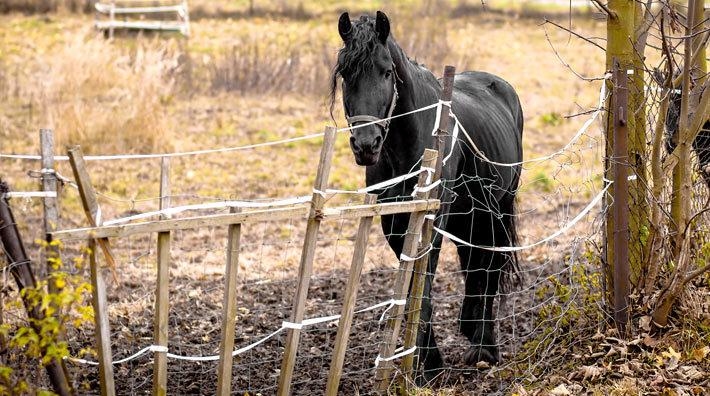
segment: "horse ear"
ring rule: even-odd
[[[352,31],[352,25],[349,16],[348,12],[343,12],[339,18],[338,27],[339,33],[341,37],[344,42],[350,38]]]
[[[389,20],[385,13],[381,12],[382,11],[377,11],[376,18],[375,30],[378,34],[378,38],[382,44],[386,44],[386,41],[390,33],[390,25]]]

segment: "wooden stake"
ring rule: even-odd
[[[612,162],[615,187],[613,193],[614,202],[613,207],[614,229],[613,239],[614,247],[614,318],[620,333],[624,335],[628,318],[628,298],[630,290],[629,241],[629,208],[628,204],[629,198],[628,194],[629,182],[629,162],[627,148],[628,92],[626,71],[620,68],[618,61],[614,61],[614,67],[613,108],[615,113],[613,126],[614,140],[613,158]]]
[[[326,127],[319,165],[317,172],[309,217],[300,262],[298,283],[294,300],[291,322],[300,324],[303,319],[310,280],[318,232],[321,221],[321,213],[325,200],[324,193],[328,180],[335,141],[336,129],[332,127]],[[290,389],[300,336],[300,329],[288,329],[286,340],[286,345],[279,378],[278,389],[278,395],[286,396],[290,394]]]
[[[335,341],[335,347],[329,373],[326,389],[326,395],[331,396],[337,395],[340,381],[342,374],[342,368],[347,347],[356,299],[360,281],[361,274],[366,254],[369,234],[373,220],[373,216],[361,217],[354,245],[354,252],[349,277],[347,282],[342,311],[338,326],[338,330]],[[369,193],[364,200],[366,205],[375,204],[377,196]]]
[[[43,198],[44,223],[45,239],[48,245],[45,252],[46,267],[39,266],[38,271],[38,277],[43,280],[49,274],[57,270],[54,260],[59,258],[59,252],[57,248],[51,245],[52,239],[51,233],[57,229],[59,216],[58,214],[57,179],[54,167],[54,142],[53,131],[50,129],[40,129],[41,163],[42,167],[41,174],[42,191],[46,192],[55,193],[54,197],[47,196]],[[50,292],[56,292],[57,289],[53,282],[50,282],[49,287]]]
[[[93,238],[89,240],[90,258],[90,267],[92,287],[92,299],[94,310],[95,330],[97,345],[97,349],[99,364],[99,378],[102,396],[115,396],[114,372],[113,371],[110,332],[105,284],[101,274],[101,269],[97,261],[96,248],[96,242]]]
[[[387,358],[393,355],[396,346],[403,317],[404,305],[395,305],[390,311],[386,327],[384,331],[385,339],[381,346],[379,354],[379,358]],[[402,255],[409,257],[416,257],[424,219],[426,212],[413,212],[410,217],[408,227],[403,246]],[[400,260],[400,265],[395,282],[394,299],[403,300],[407,298],[407,294],[411,281],[414,262],[408,259]],[[386,392],[390,384],[390,378],[393,365],[392,361],[379,361],[376,374],[379,392]],[[438,154],[435,150],[425,149],[422,161],[422,169],[433,168],[437,160]],[[426,185],[427,173],[423,172],[419,177],[417,186],[422,187]]]
[[[171,235],[170,231],[162,231],[157,234],[157,253],[157,272],[154,329],[154,345],[163,346],[167,349],[168,341],[169,295],[169,275],[170,255]],[[154,356],[153,394],[163,396],[167,394],[167,352],[161,352],[155,351]],[[167,209],[170,205],[169,158],[163,157],[161,162],[160,209]],[[167,219],[167,215],[162,215],[161,219]]]
[[[221,396],[229,395],[231,391],[233,358],[232,353],[234,346],[237,306],[237,281],[240,245],[241,224],[233,224],[228,227],[227,259],[225,273],[225,285],[223,307],[223,322],[221,332],[220,355],[218,374],[217,394]],[[238,211],[238,208],[232,208],[232,212]]]
[[[83,154],[79,145],[68,150],[69,161],[72,168],[82,202],[83,207],[89,223],[92,227],[100,226],[102,221],[100,208],[84,161]],[[105,256],[109,268],[115,269],[115,261],[107,238],[99,238],[98,242]]]
[[[406,323],[404,345],[405,350],[415,346],[416,342],[421,311],[421,307],[429,259],[429,254],[418,253],[419,258],[414,263],[412,283],[409,296],[409,308]],[[434,175],[431,181],[433,183],[442,178],[446,181],[443,168],[443,160],[450,147],[455,143],[451,141],[449,110],[453,107],[446,108],[442,106],[440,110],[439,123],[434,141],[434,150],[444,154],[437,157]],[[455,67],[446,65],[443,75],[442,101],[451,102],[455,75]],[[412,377],[416,353],[403,356],[401,367],[405,379],[403,383],[405,390],[413,381]],[[418,251],[429,249],[430,244],[433,240],[434,219],[425,219],[422,231],[422,236]],[[417,195],[419,199],[439,198],[438,186],[426,193]],[[449,204],[448,193],[444,189],[445,198],[441,197],[442,205],[441,212],[447,214]],[[443,223],[440,227],[444,227]]]

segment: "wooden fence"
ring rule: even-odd
[[[416,286],[423,281],[412,274],[415,266],[426,266],[427,256],[426,247],[431,236],[432,216],[440,207],[440,201],[429,197],[437,193],[435,189],[425,188],[438,180],[442,161],[437,150],[428,149],[424,152],[418,182],[419,191],[411,201],[376,203],[376,195],[366,194],[361,205],[326,207],[326,193],[336,135],[335,128],[326,127],[311,202],[263,208],[232,209],[229,213],[171,219],[163,214],[159,220],[102,226],[101,213],[81,149],[77,147],[68,150],[69,159],[90,228],[60,230],[47,226],[47,238],[59,240],[87,240],[90,248],[90,265],[101,395],[114,395],[115,391],[106,290],[102,276],[102,262],[113,269],[116,265],[108,238],[124,238],[131,235],[157,233],[157,262],[155,299],[153,352],[154,356],[153,394],[162,395],[167,393],[169,281],[171,235],[174,231],[212,226],[228,226],[219,362],[216,395],[228,395],[231,389],[235,327],[239,325],[236,319],[237,283],[241,230],[242,224],[302,218],[307,219],[296,288],[278,383],[278,394],[287,396],[290,392],[312,270],[316,243],[321,223],[334,220],[359,219],[350,271],[346,287],[325,394],[336,395],[339,387],[361,273],[366,255],[371,225],[375,216],[411,213],[402,258],[395,282],[394,298],[398,301],[406,300],[411,282],[415,287],[411,302],[421,299],[422,288]],[[376,377],[379,389],[385,391],[392,381],[393,355],[405,313],[404,304],[394,304],[384,330],[382,346],[379,353]],[[419,305],[412,304],[408,312],[405,347],[412,350],[416,336]],[[169,165],[167,157],[162,159],[160,180],[161,209],[169,208]],[[414,358],[410,356],[402,361],[402,372],[411,378]],[[454,68],[446,68],[446,84],[452,85]],[[50,142],[42,150],[43,156],[50,156],[53,151]],[[438,131],[447,128],[448,118],[442,116]],[[44,183],[45,191],[56,189],[56,183]],[[43,141],[51,142],[51,131],[44,131]],[[441,133],[434,148],[439,147],[446,134]],[[443,114],[448,114],[448,106],[439,106]],[[52,163],[48,160],[45,164],[51,175]],[[419,256],[416,263],[408,258]],[[53,216],[51,209],[45,218]],[[403,384],[412,383],[409,377]]]

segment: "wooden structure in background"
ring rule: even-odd
[[[178,32],[188,37],[190,32],[188,4],[186,0],[169,1],[165,0],[161,1],[123,0],[104,2],[96,2],[95,7],[97,14],[96,28],[107,33],[108,38],[113,38],[115,29],[134,30],[149,30]],[[170,15],[171,19],[167,19]]]

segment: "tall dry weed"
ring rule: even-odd
[[[45,72],[40,94],[47,125],[54,128],[59,146],[81,144],[85,152],[105,153],[118,152],[152,152],[172,149],[174,123],[166,111],[175,91],[175,76],[178,66],[178,53],[165,43],[137,41],[134,49],[119,46],[94,35],[82,35],[74,39],[52,56]]]

